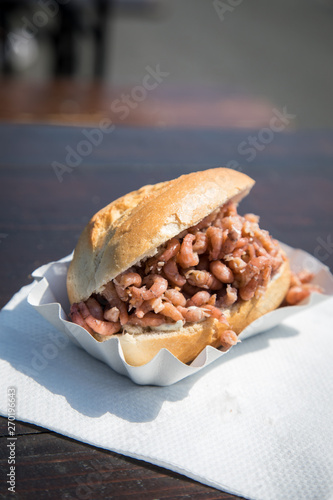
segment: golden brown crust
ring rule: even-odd
[[[68,295],[71,303],[86,300],[92,293],[101,291],[105,284],[122,272],[147,257],[154,255],[157,247],[186,229],[198,223],[213,211],[232,198],[237,202],[248,193],[254,184],[253,180],[245,174],[225,168],[216,168],[184,175],[176,179],[151,186],[145,186],[139,190],[128,194],[118,199],[97,213],[85,228],[79,240],[68,272],[67,283]]]
[[[210,317],[199,323],[186,324],[181,329],[167,333],[156,332],[131,334],[127,333],[116,335],[120,341],[127,363],[134,366],[139,366],[147,363],[163,348],[167,349],[182,362],[187,363],[191,361],[208,345],[219,348],[221,335],[226,329],[231,329],[239,334],[252,322],[263,315],[277,308],[284,299],[290,284],[290,274],[289,261],[285,259],[278,273],[269,284],[265,292],[260,298],[247,301],[240,300],[230,308],[224,311],[229,322],[230,327]],[[98,340],[108,340],[99,336]],[[137,332],[141,331],[138,327]]]
[[[183,328],[174,332],[166,333],[154,333],[132,334],[126,333],[117,335],[120,341],[126,362],[131,365],[136,366],[140,366],[148,362],[163,348],[167,349],[182,362],[187,363],[191,361],[208,345],[215,347],[220,345],[219,337],[227,327],[211,317],[206,320],[199,323],[186,324]]]

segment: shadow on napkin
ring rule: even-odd
[[[185,399],[198,379],[215,370],[217,378],[220,363],[232,362],[233,358],[249,355],[256,350],[269,348],[272,340],[283,337],[288,338],[299,333],[296,329],[281,325],[238,344],[228,353],[198,373],[168,387],[148,386],[138,386],[128,378],[118,374],[104,364],[74,345],[61,333],[54,328],[28,305],[25,295],[15,307],[15,311],[5,308],[1,311],[0,322],[2,333],[0,337],[2,357],[16,369],[32,379],[52,393],[65,398],[73,409],[88,417],[98,417],[110,413],[131,422],[147,422],[155,419],[165,402],[175,402]],[[40,406],[42,402],[36,401],[36,407]],[[13,325],[13,313],[15,313],[15,322]]]

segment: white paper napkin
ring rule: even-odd
[[[332,321],[333,299],[329,299],[290,317],[271,330],[247,339],[209,366],[195,374],[167,387],[139,386],[76,346],[38,314],[26,301],[31,285],[20,290],[0,313],[0,374],[2,389],[0,393],[0,413],[7,416],[7,386],[16,387],[17,397],[16,419],[42,426],[81,441],[160,465],[222,490],[259,500],[312,499],[333,499],[333,334]]]

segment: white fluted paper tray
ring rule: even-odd
[[[170,385],[201,370],[217,359],[225,355],[229,352],[223,352],[210,346],[206,347],[190,365],[186,365],[173,356],[168,350],[163,349],[146,365],[135,367],[126,363],[119,341],[116,337],[103,342],[98,342],[82,327],[69,321],[67,314],[70,308],[66,288],[66,275],[72,254],[58,261],[50,263],[39,268],[33,273],[36,283],[28,297],[28,302],[47,320],[58,330],[62,331],[66,335],[77,345],[81,347],[94,357],[104,362],[117,372],[128,377],[137,384],[165,386]],[[329,295],[333,295],[333,277],[328,268],[318,260],[304,251],[282,244],[290,260],[291,268],[296,271],[306,268],[317,275],[314,282],[323,288],[324,294],[314,293],[301,305],[280,308],[263,316],[251,324],[241,333],[240,338],[242,340],[272,328],[290,316],[301,312],[326,299]]]

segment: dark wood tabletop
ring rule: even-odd
[[[67,255],[73,248],[83,227],[96,211],[117,197],[148,183],[154,183],[196,170],[228,165],[251,175],[257,181],[253,191],[241,204],[240,213],[248,211],[261,215],[261,225],[282,241],[295,247],[303,248],[333,269],[333,131],[310,131],[276,132],[270,135],[271,140],[265,143],[262,130],[210,128],[196,129],[115,127],[99,134],[97,128],[60,126],[1,124],[0,129],[0,177],[1,181],[0,214],[0,307],[4,305],[18,289],[31,282],[30,274],[36,267]],[[84,499],[112,498],[179,499],[223,499],[239,498],[206,486],[162,468],[73,440],[33,425],[17,422],[17,498]],[[0,419],[0,474],[7,470],[7,454],[4,443],[8,433],[7,418]],[[6,498],[4,477],[0,477],[0,498]],[[256,138],[256,146],[249,150],[250,137]]]
[[[136,95],[137,87],[112,85],[103,81],[93,80],[54,79],[42,81],[1,78],[0,83],[0,121],[26,123],[71,124],[76,125],[77,123],[95,125],[107,117],[119,125],[140,127],[144,126],[159,127],[197,127],[199,122],[201,128],[213,127],[246,128],[263,127],[271,119],[274,106],[268,99],[257,97],[229,87],[214,85],[179,85],[164,83],[149,91],[144,99]],[[293,128],[296,120],[292,120],[287,128]],[[142,93],[146,90],[141,87]]]

